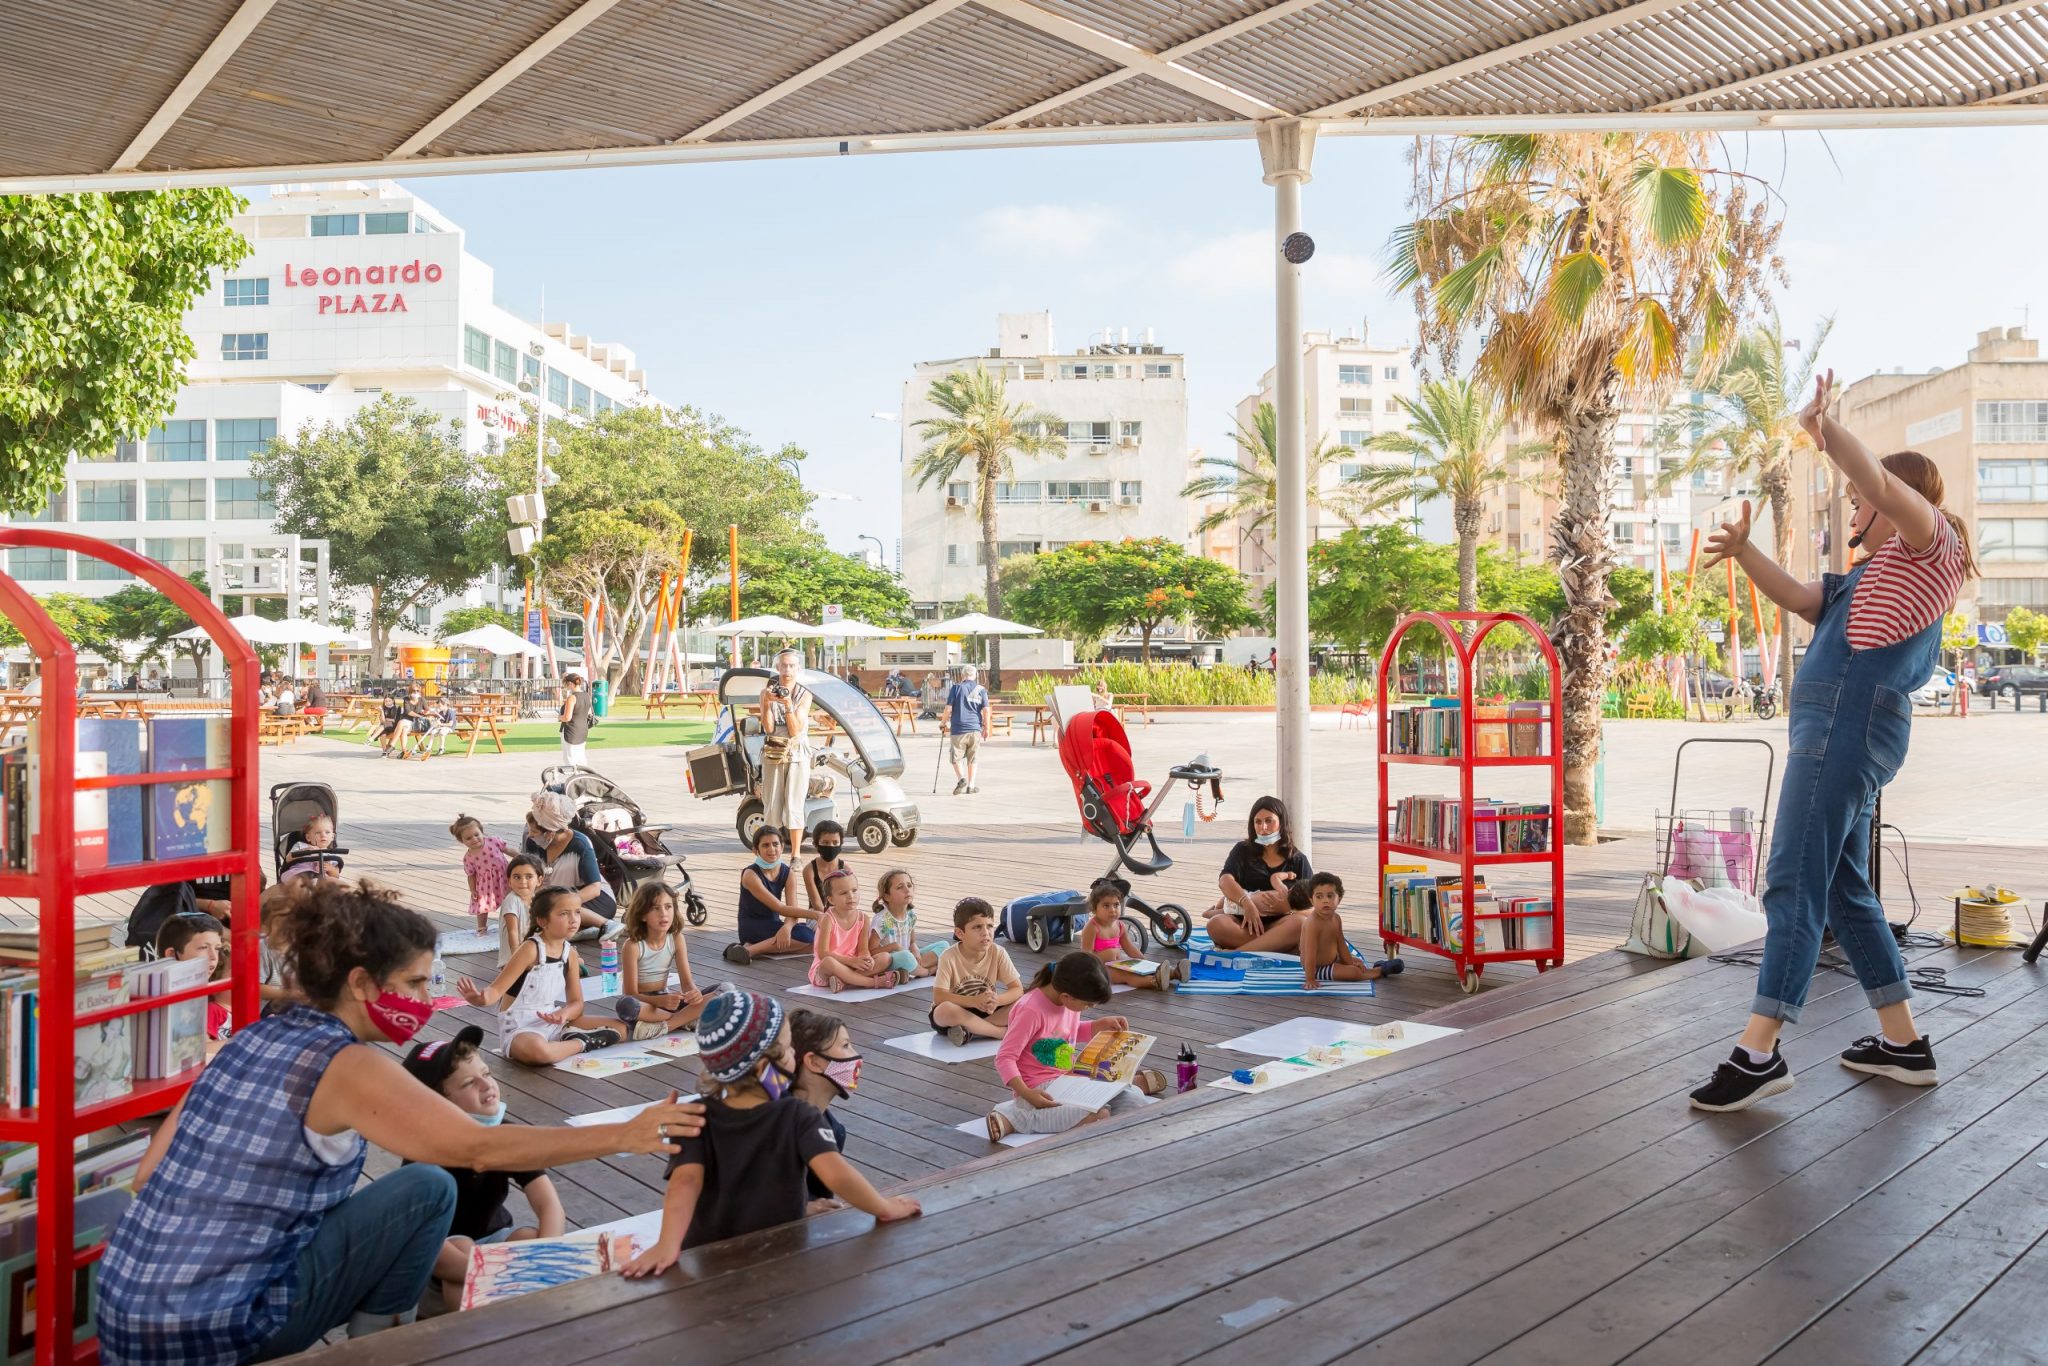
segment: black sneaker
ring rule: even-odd
[[[1781,1053],[1774,1048],[1770,1061],[1761,1066],[1750,1062],[1746,1050],[1738,1045],[1732,1052],[1729,1060],[1719,1065],[1710,1081],[1690,1093],[1690,1103],[1693,1108],[1711,1112],[1740,1111],[1765,1098],[1792,1090],[1794,1080]]]
[[[1850,1070],[1889,1078],[1909,1085],[1933,1086],[1939,1081],[1936,1063],[1929,1042],[1924,1036],[1901,1048],[1876,1035],[1862,1037],[1840,1055],[1841,1064]]]
[[[751,954],[744,944],[735,942],[726,946],[722,953],[725,961],[743,965],[751,964]]]
[[[600,1028],[589,1030],[563,1030],[562,1038],[580,1042],[583,1046],[583,1050],[587,1053],[616,1045],[622,1041],[622,1035],[616,1030]]]

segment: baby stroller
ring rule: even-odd
[[[323,874],[330,868],[338,872],[344,867],[344,857],[349,851],[339,845],[340,833],[338,799],[333,789],[324,783],[279,783],[271,788],[274,873],[281,880],[289,867],[298,875],[305,873]],[[308,822],[321,815],[327,816],[335,825],[337,845],[316,852],[310,850],[294,855],[292,846]]]
[[[669,827],[649,825],[642,810],[615,782],[592,770],[569,764],[546,768],[542,775],[542,786],[569,797],[579,809],[570,827],[591,839],[601,872],[622,906],[641,885],[653,879],[667,883],[689,924],[700,927],[708,921],[708,909],[683,866],[685,855],[670,852],[661,838]]]
[[[1062,764],[1072,781],[1084,831],[1110,843],[1115,852],[1101,879],[1128,886],[1117,874],[1120,867],[1140,877],[1156,875],[1172,866],[1172,859],[1158,845],[1152,817],[1180,781],[1198,792],[1207,783],[1216,805],[1222,804],[1221,772],[1202,756],[1169,769],[1168,781],[1155,792],[1149,782],[1136,778],[1128,734],[1113,712],[1087,709],[1076,714],[1064,725],[1058,745]],[[1151,936],[1163,945],[1184,945],[1192,932],[1192,916],[1176,903],[1152,904],[1135,894],[1125,893],[1125,909],[1149,921]],[[1085,898],[1036,906],[1029,911],[1024,926],[1026,946],[1041,952],[1052,936],[1048,921],[1085,914]]]

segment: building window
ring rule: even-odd
[[[1338,382],[1342,385],[1354,385],[1369,386],[1372,382],[1372,367],[1368,365],[1339,365],[1338,370]]]
[[[1105,446],[1109,444],[1111,439],[1111,422],[1080,422],[1068,421],[1066,425],[1066,438],[1069,442]]]
[[[149,480],[146,487],[146,507],[148,521],[184,520],[201,521],[206,520],[206,481],[201,479]]]
[[[1174,375],[1174,365],[1169,362],[1147,362],[1144,366],[1143,376],[1148,379],[1172,379]]]
[[[508,383],[516,383],[517,375],[517,353],[513,347],[501,341],[494,341],[492,345],[492,373],[499,379]]]
[[[1339,464],[1339,472],[1340,480],[1347,482],[1355,480],[1363,476],[1368,468],[1367,464],[1360,462],[1347,462]]]
[[[587,414],[591,411],[591,391],[588,385],[582,382],[573,382],[570,406],[575,411]]]
[[[971,494],[971,484],[966,481],[954,481],[946,484],[945,489],[945,495],[950,503],[965,505],[969,503]]]
[[[223,290],[225,306],[263,306],[269,304],[267,278],[224,279]]]
[[[1398,366],[1387,366],[1383,368],[1383,378],[1388,381],[1398,381],[1400,373]]]
[[[547,399],[557,407],[566,411],[569,405],[570,383],[569,378],[563,373],[550,367],[547,372]]]
[[[272,492],[267,482],[256,478],[223,478],[216,481],[215,494],[215,520],[260,520],[268,522],[275,518],[275,510]]]
[[[615,404],[606,394],[596,393],[593,400],[595,412],[601,414],[611,411]]]
[[[1050,503],[1076,503],[1107,502],[1110,496],[1110,481],[1056,480],[1046,482],[1046,501]]]
[[[365,214],[364,231],[369,235],[403,235],[408,232],[412,216],[407,212],[385,212]]]
[[[1120,481],[1118,496],[1120,504],[1133,505],[1142,502],[1142,481]]]
[[[1085,379],[1089,377],[1090,367],[1084,363],[1063,362],[1059,367],[1059,379]]]
[[[2048,502],[2048,460],[1981,460],[1978,465],[1978,482],[1977,497],[1980,502]]]
[[[1039,543],[1035,541],[1023,540],[997,542],[997,555],[999,562],[1020,555],[1036,555],[1039,551]]]
[[[311,216],[311,237],[348,236],[358,235],[360,228],[360,216],[355,214],[326,214]]]
[[[119,440],[112,449],[93,452],[79,452],[73,458],[79,463],[135,463],[139,459],[141,442],[135,439]]]
[[[947,546],[946,564],[950,566],[957,566],[975,563],[974,558],[971,553],[974,547],[949,542]]]
[[[147,443],[149,460],[156,462],[179,462],[202,461],[206,459],[206,421],[177,419],[159,425],[148,434]]]
[[[1371,397],[1340,397],[1338,401],[1338,412],[1343,415],[1370,415],[1373,410]]]
[[[999,482],[995,485],[996,501],[1000,503],[1037,503],[1041,501],[1042,485],[1037,481],[1022,481],[1020,482]]]
[[[1339,431],[1339,441],[1341,445],[1355,449],[1362,447],[1370,440],[1373,434],[1370,429],[1348,429]]]
[[[136,517],[136,499],[135,484],[129,480],[113,481],[79,481],[76,485],[76,521],[133,521]]]
[[[69,577],[66,551],[43,547],[19,547],[8,550],[8,573],[17,580],[30,581],[62,581]]]
[[[1119,423],[1119,436],[1122,441],[1135,443],[1141,440],[1142,434],[1142,423],[1138,421],[1124,421]]]
[[[231,333],[222,335],[222,360],[229,361],[264,360],[268,358],[268,333]]]
[[[66,521],[65,489],[59,488],[51,494],[42,507],[32,512],[22,512],[13,514],[10,520],[25,523],[60,523]]]
[[[412,231],[416,234],[428,234],[438,231],[423,215],[415,214],[412,217]]]
[[[207,569],[205,550],[206,544],[204,538],[147,538],[144,552],[148,558],[158,561],[179,575],[187,575]]]
[[[2048,518],[2002,518],[1998,519],[1980,519],[1978,526],[1978,559],[1988,563],[2004,563],[2048,560]]]
[[[82,554],[77,558],[76,577],[81,580],[110,581],[125,581],[131,579],[132,575],[94,556]],[[132,551],[137,547],[134,539],[113,539],[109,543],[122,549]]]
[[[521,375],[523,380],[530,381],[537,395],[541,374],[541,363],[537,357],[529,353],[521,357]]]
[[[485,373],[490,373],[492,344],[491,338],[479,329],[466,326],[464,330],[464,360],[467,365]]]
[[[215,419],[215,459],[220,460],[249,460],[263,452],[276,435],[276,420],[271,418],[245,418],[241,419]]]
[[[1401,411],[1399,399],[1390,397],[1383,401],[1382,412],[1390,414],[1397,413]]]
[[[2048,442],[2048,401],[1992,401],[1976,403],[1976,440],[1987,443],[2029,443]]]

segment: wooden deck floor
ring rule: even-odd
[[[1747,1009],[1753,974],[1706,960],[1657,970],[1615,954],[1457,1004],[1431,1018],[1463,1027],[1461,1035],[1257,1097],[1206,1089],[1132,1116],[909,1183],[926,1216],[886,1229],[844,1212],[702,1250],[652,1286],[602,1278],[337,1349],[336,1363],[579,1361],[1085,1362],[1194,1360],[1500,1362],[2025,1362],[2048,1355],[2048,995],[2048,967],[2024,967],[2015,953],[1932,950],[1911,956],[1982,995],[1922,998],[1945,1080],[1927,1091],[1847,1073],[1830,1056],[1870,1026],[1853,979],[1822,973],[1803,1021],[1786,1032],[1798,1087],[1752,1112],[1714,1117],[1688,1110],[1683,1095],[1719,1059]]]

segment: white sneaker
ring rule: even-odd
[[[669,1031],[669,1022],[665,1021],[642,1020],[632,1026],[630,1037],[634,1041],[641,1041],[661,1037]]]
[[[601,942],[609,942],[618,940],[624,936],[627,928],[622,919],[612,919],[607,921],[599,937]]]

